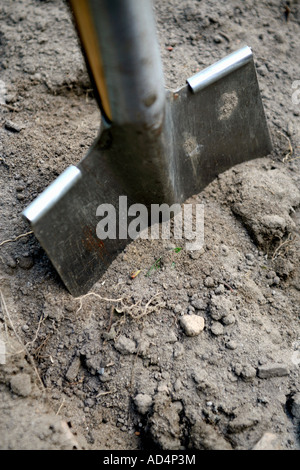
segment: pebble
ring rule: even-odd
[[[10,131],[13,132],[17,133],[21,131],[24,127],[23,125],[17,124],[12,121],[8,120],[6,120],[4,125],[5,129]]]
[[[285,42],[285,38],[284,37],[281,33],[277,32],[274,34],[274,38],[278,43],[283,44]]]
[[[74,382],[78,374],[81,362],[79,356],[76,356],[72,361],[67,371],[65,376],[68,381],[70,382]]]
[[[231,314],[224,316],[222,319],[222,323],[225,325],[230,325],[235,323],[235,316],[232,314]]]
[[[213,39],[216,44],[219,44],[223,42],[223,38],[219,35],[217,34]]]
[[[179,314],[177,313],[181,313],[182,309],[181,305],[179,304],[177,304],[174,308],[174,313]]]
[[[200,334],[203,331],[205,323],[204,322],[204,318],[200,316],[193,314],[189,314],[191,315],[185,315],[180,318],[180,322],[182,327],[184,331],[187,336],[196,336]]]
[[[224,293],[225,289],[224,285],[222,284],[220,284],[217,288],[216,290],[215,288],[215,293],[216,295],[220,295]]]
[[[166,343],[176,343],[178,339],[174,331],[169,331],[168,338],[166,339]],[[139,349],[140,351],[140,346]],[[148,344],[149,346],[149,343]]]
[[[218,321],[222,319],[223,317],[227,316],[227,311],[223,308],[219,308],[221,309],[212,309],[210,313],[213,320]]]
[[[248,364],[243,366],[240,376],[246,381],[249,381],[253,379],[256,375],[256,369],[250,365]]]
[[[175,383],[174,384],[174,390],[175,392],[179,392],[182,388],[183,387],[182,383],[180,379],[176,379]]]
[[[26,397],[30,395],[32,388],[30,375],[25,373],[19,373],[17,374],[11,378],[10,383],[11,391],[22,397]]]
[[[222,324],[218,322],[214,322],[211,327],[211,332],[216,336],[218,336],[224,334],[224,328]]]
[[[184,346],[180,343],[176,343],[173,350],[173,355],[175,359],[177,359],[183,356],[185,351]]]
[[[202,299],[196,299],[192,301],[191,305],[196,309],[201,310],[205,310],[207,306],[207,301],[206,301]]]
[[[233,340],[231,340],[226,343],[226,347],[231,350],[235,350],[237,347],[237,343]]]
[[[30,256],[21,256],[18,260],[18,262],[19,266],[23,269],[28,270],[32,268],[34,263],[33,258]]]
[[[207,287],[214,287],[214,283],[215,284],[213,279],[211,277],[207,277],[204,281],[204,285]]]
[[[264,378],[279,377],[289,375],[289,369],[286,365],[282,364],[272,363],[274,364],[269,364],[263,365],[258,367],[257,374],[259,378]]]

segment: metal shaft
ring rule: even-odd
[[[152,0],[70,0],[71,6],[91,76],[100,98],[102,109],[107,119],[118,125],[135,124],[143,125],[149,129],[156,129],[161,125],[164,113],[165,99],[165,93],[163,71],[156,31]]]

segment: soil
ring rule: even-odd
[[[167,86],[176,90],[192,74],[244,45],[252,47],[263,102],[274,147],[272,154],[237,166],[220,175],[202,192],[190,199],[205,207],[205,245],[201,251],[189,252],[167,240],[136,240],[121,253],[88,295],[75,299],[66,290],[38,242],[21,216],[22,210],[69,165],[80,161],[98,133],[100,116],[68,10],[62,0],[2,0],[0,8],[0,51],[1,55],[0,98],[0,176],[1,180],[0,261],[1,310],[0,315],[0,449],[99,449],[232,450],[265,449],[300,450],[300,330],[299,326],[300,300],[300,126],[300,62],[300,2],[269,1],[157,0],[154,4]],[[133,280],[129,274],[137,270],[141,271]]]

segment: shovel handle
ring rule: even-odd
[[[91,79],[94,86],[100,107],[106,120],[120,125],[133,124],[139,124],[149,129],[156,129],[161,125],[163,117],[165,104],[165,92],[162,65],[156,31],[152,0],[69,0],[71,8]]]

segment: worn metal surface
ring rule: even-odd
[[[112,204],[116,209],[117,231],[120,224],[128,225],[130,220],[119,220],[119,196],[124,195],[128,196],[128,204],[142,203],[149,207],[153,203],[182,203],[190,196],[199,192],[219,174],[234,165],[250,159],[266,155],[271,151],[272,147],[260,95],[252,54],[246,61],[233,68],[229,74],[215,74],[214,81],[193,93],[189,83],[176,92],[166,91],[166,103],[163,124],[157,129],[150,129],[143,125],[106,125],[85,158],[76,167],[72,167],[62,179],[51,187],[25,210],[24,214],[70,293],[75,296],[85,294],[100,277],[130,239],[99,240],[95,230],[100,218],[96,216],[97,207],[104,203]],[[59,186],[60,197],[53,195]],[[66,187],[61,183],[67,175]]]
[[[143,124],[149,127],[158,128],[162,122],[165,105],[164,77],[159,45],[156,35],[156,29],[152,0],[69,0],[79,33],[90,74],[95,90],[98,95],[100,105],[105,101],[109,101],[110,115],[105,112],[105,106],[101,106],[103,114],[110,119],[106,119],[119,125],[132,124]],[[103,79],[99,79],[99,74],[103,75]]]
[[[259,89],[252,53],[249,57],[249,48],[242,48],[241,53],[247,52],[247,60],[240,61],[241,56],[237,50],[236,55],[238,66],[234,65],[231,60],[231,72],[224,75],[222,67],[219,73],[215,73],[213,82],[201,86],[195,94],[191,92],[189,85],[185,86],[177,93],[173,93],[169,99],[173,100],[169,110],[169,122],[168,127],[173,136],[173,144],[172,157],[176,169],[174,185],[177,189],[177,198],[182,201],[191,195],[199,192],[219,174],[232,166],[245,161],[267,155],[271,152],[272,147]]]

